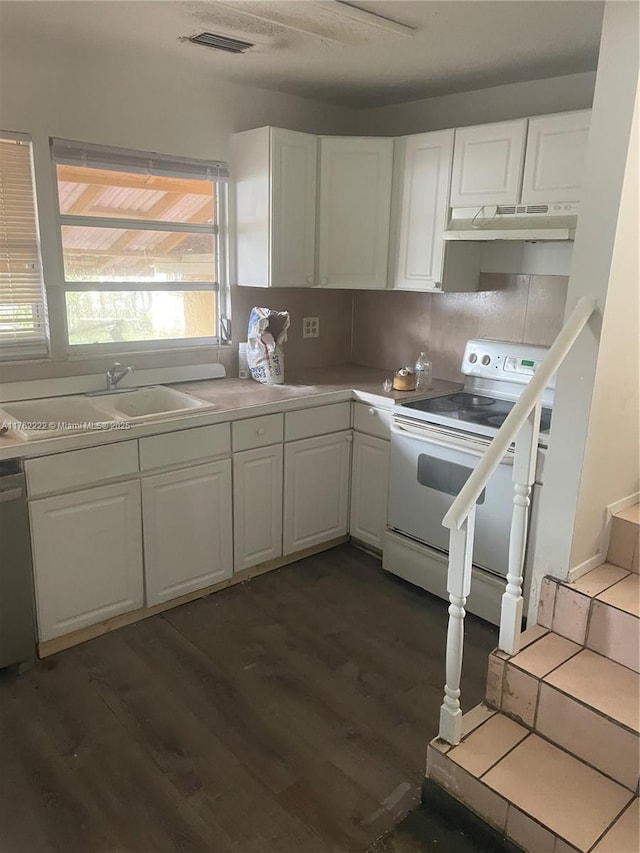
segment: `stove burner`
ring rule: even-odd
[[[453,402],[472,408],[491,406],[495,404],[496,400],[493,398],[466,393],[459,393],[450,395],[449,399]]]
[[[441,412],[454,412],[459,410],[459,405],[451,400],[449,397],[444,397],[440,398],[431,398],[429,408],[434,411]]]
[[[487,423],[492,426],[497,427],[501,427],[505,420],[506,420],[507,414],[499,414],[495,415],[487,416]]]

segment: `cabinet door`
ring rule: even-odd
[[[271,286],[297,287],[314,285],[316,218],[317,138],[312,135],[274,128],[271,133]]]
[[[144,478],[142,482],[146,595],[148,607],[217,583],[231,576],[233,571],[232,553],[231,464],[229,459],[188,469],[169,472]]]
[[[347,534],[348,526],[348,503],[350,464],[351,431],[291,442],[285,445],[283,552],[286,555]]]
[[[399,214],[399,231],[394,283],[395,288],[422,290],[439,287],[442,277],[443,255],[443,232],[447,224],[450,181],[453,152],[454,130],[447,130],[410,136],[397,141],[397,153],[399,169],[398,178],[402,185]]]
[[[387,287],[387,276],[393,148],[392,139],[322,137],[320,143],[320,187],[318,253],[319,284],[328,287],[374,289]]]
[[[451,207],[475,207],[485,205],[511,205],[519,203],[523,167],[527,119],[518,120],[459,129],[455,131],[454,157],[451,196]]]
[[[531,118],[529,124],[522,193],[522,204],[529,204],[553,202],[576,202],[580,201],[584,167],[586,156],[591,110]]]
[[[246,569],[282,555],[282,496],[283,474],[283,451],[282,444],[233,454],[234,541],[234,571]]]
[[[142,530],[140,504],[140,486],[137,481],[105,486],[34,501],[30,505],[30,513],[39,636],[41,642],[63,635],[143,606]]]
[[[350,530],[351,536],[381,551],[383,547],[383,537],[387,522],[387,509],[390,442],[361,433],[354,433],[352,471]]]

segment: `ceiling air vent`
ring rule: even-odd
[[[254,46],[254,44],[222,35],[207,32],[203,32],[194,36],[188,38],[191,43],[202,45],[210,48],[233,53],[243,53]]]

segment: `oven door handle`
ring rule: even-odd
[[[491,442],[483,443],[475,442],[473,438],[467,439],[459,438],[450,434],[444,436],[426,427],[405,421],[394,420],[391,427],[391,431],[399,436],[409,435],[427,444],[432,444],[447,449],[465,453],[482,458]],[[503,457],[501,464],[513,465],[513,451],[509,450]]]

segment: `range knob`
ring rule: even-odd
[[[473,352],[469,354],[469,359],[468,359],[471,364],[475,364],[477,361],[477,353]]]
[[[489,365],[491,361],[491,357],[490,356],[485,354],[482,358],[481,361],[482,365],[487,366]]]

